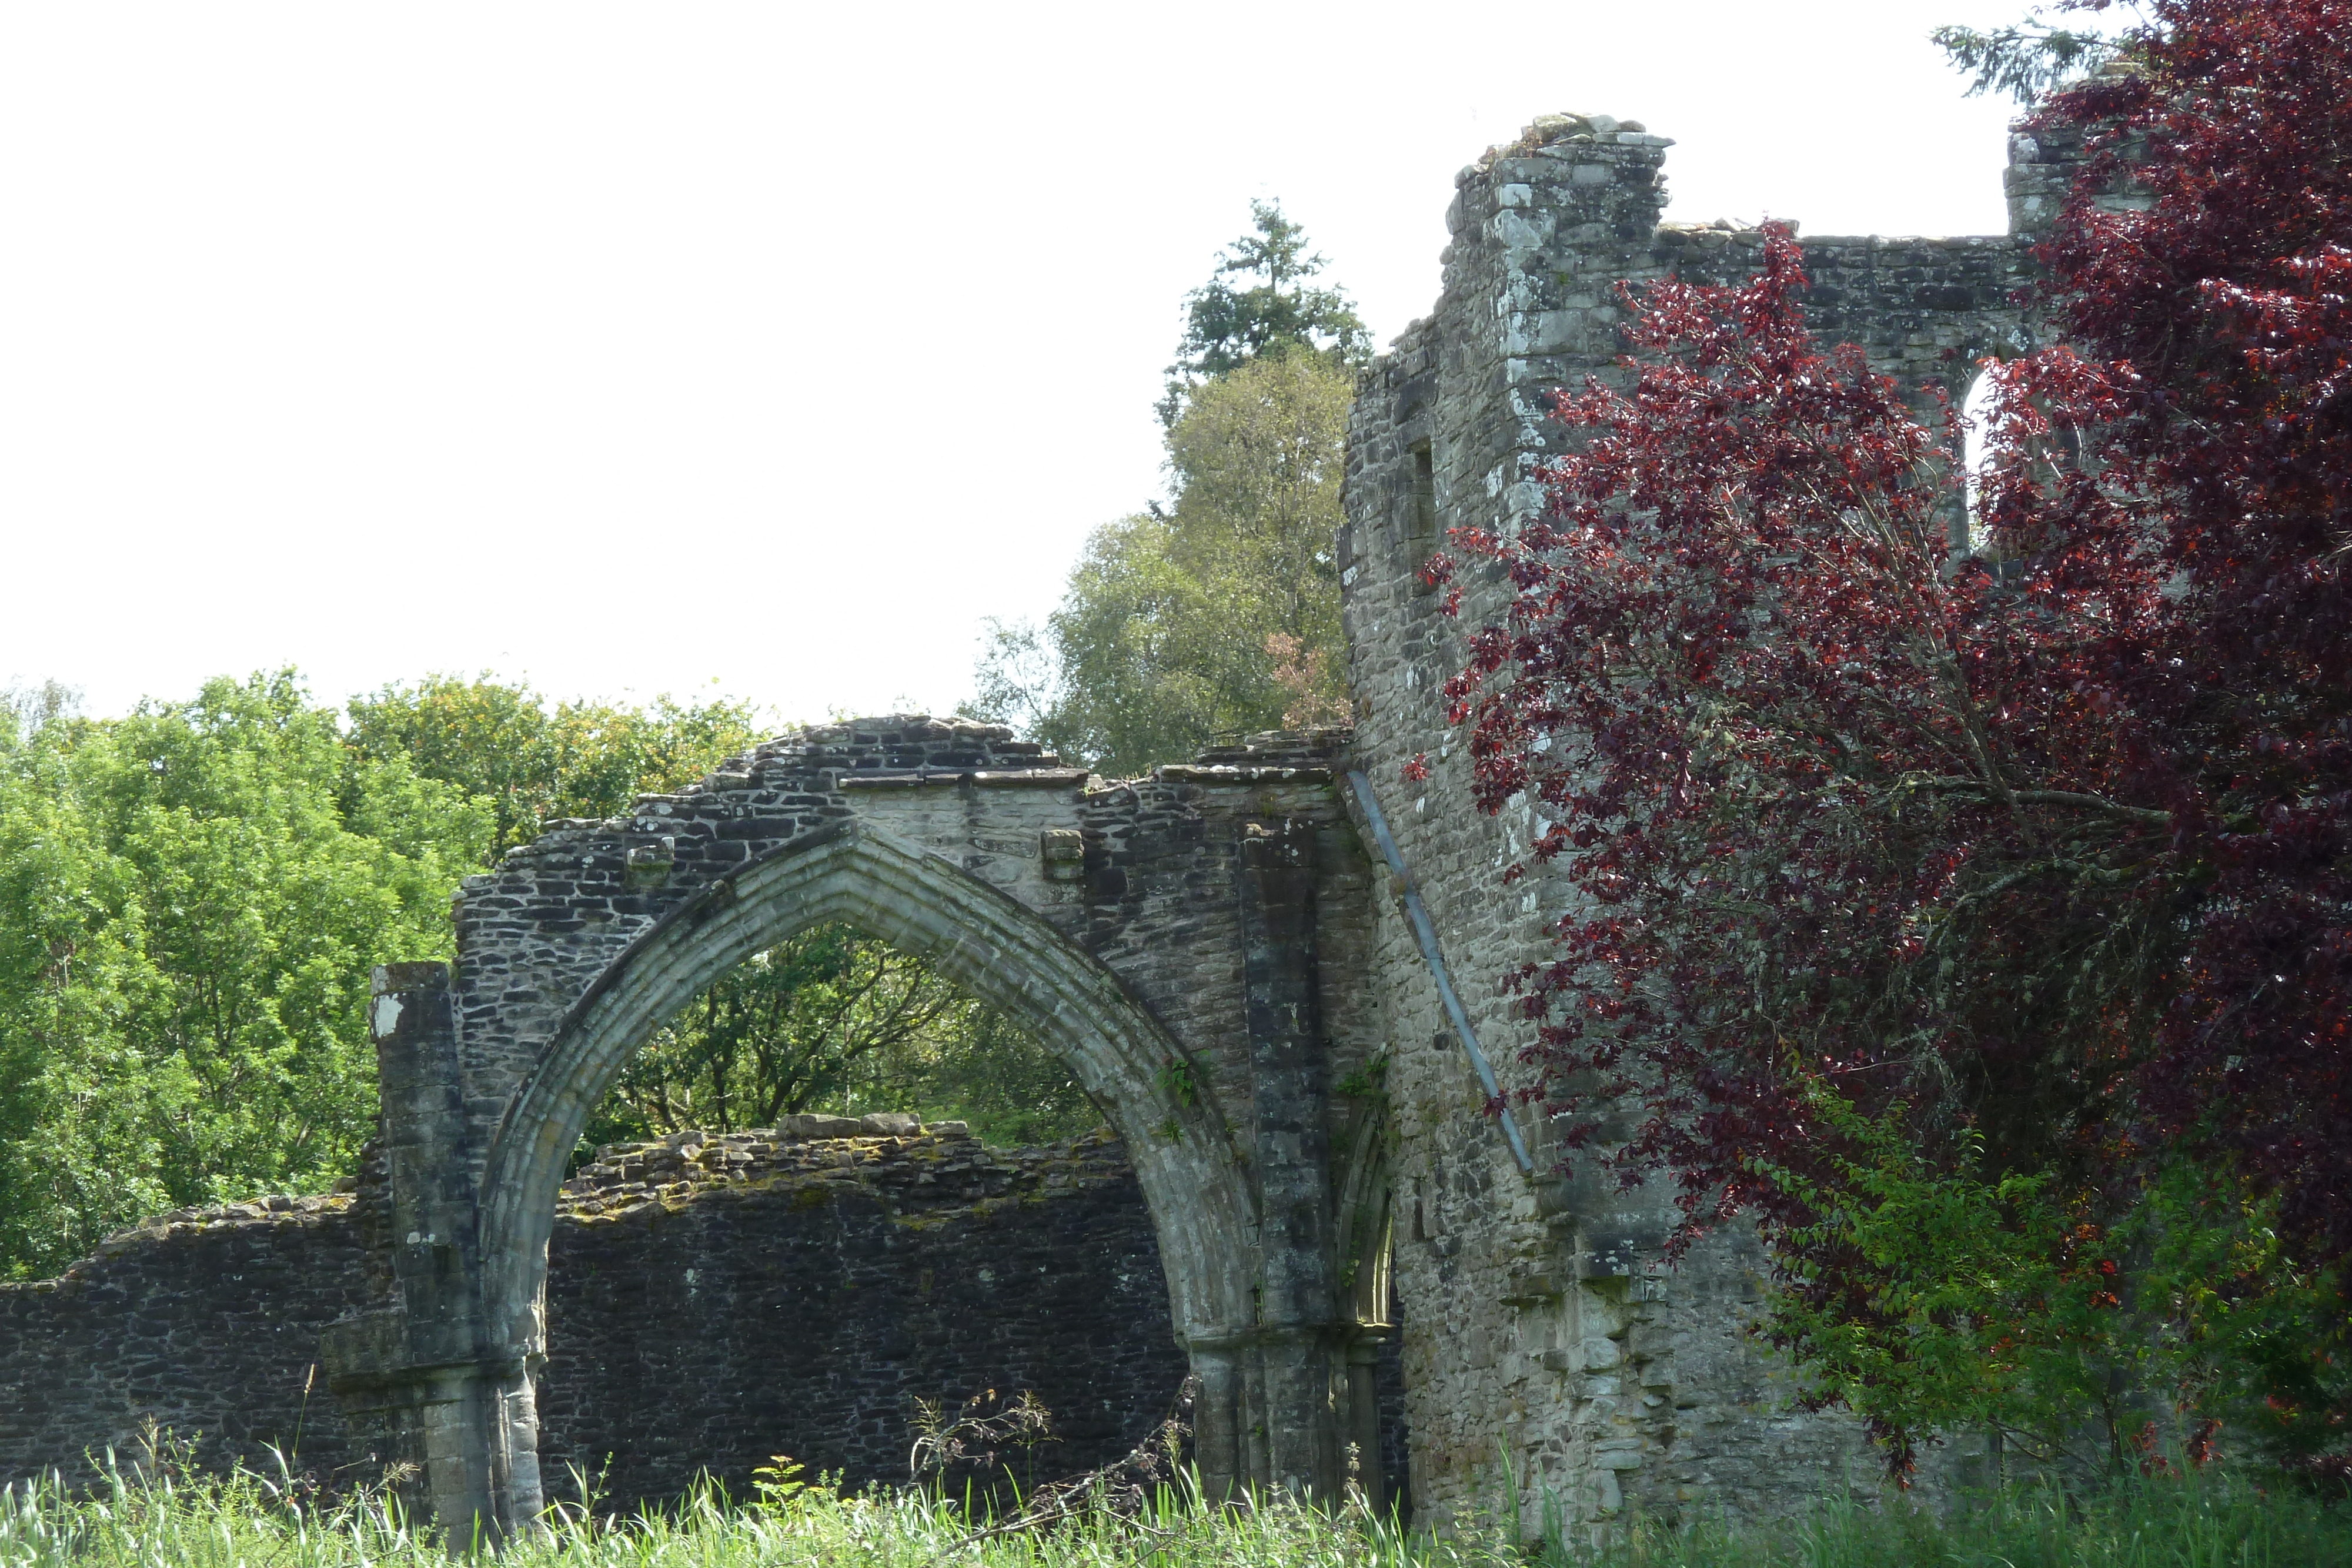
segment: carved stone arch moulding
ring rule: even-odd
[[[955,984],[1025,1024],[1066,1062],[1128,1145],[1154,1216],[1180,1333],[1222,1334],[1249,1321],[1248,1271],[1232,1266],[1255,1230],[1255,1205],[1237,1151],[1208,1097],[1176,1092],[1169,1063],[1186,1060],[1184,1050],[1104,965],[1009,896],[928,850],[854,819],[787,844],[703,890],[633,943],[572,1009],[504,1117],[488,1152],[480,1194],[486,1298],[509,1344],[533,1352],[541,1337],[536,1311],[558,1186],[584,1122],[640,1045],[690,999],[748,956],[813,925],[838,920],[929,962]]]

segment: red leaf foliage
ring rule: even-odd
[[[1502,562],[1516,595],[1448,690],[1486,810],[1527,813],[1530,858],[1555,862],[1560,913],[1554,958],[1523,977],[1545,1096],[1574,1147],[1591,1147],[1630,1096],[1643,1112],[1612,1155],[1627,1174],[1673,1170],[1691,1228],[1745,1208],[1782,1236],[1814,1218],[1752,1173],[1765,1166],[1835,1186],[1840,1140],[1807,1118],[1807,1084],[1833,1083],[1865,1111],[1905,1116],[1931,1158],[1982,1138],[1992,1162],[2064,1172],[2096,1214],[2158,1158],[2213,1159],[2276,1196],[2299,1246],[2322,1261],[2352,1250],[2352,0],[2155,0],[2125,53],[2134,63],[2054,99],[2028,129],[2088,133],[2084,179],[2044,245],[2042,310],[2063,346],[1999,366],[1975,548],[1959,548],[1957,420],[1806,332],[1801,251],[1775,231],[1758,277],[1734,288],[1663,283],[1634,293],[1623,379],[1561,396],[1573,449],[1548,471],[1552,507],[1511,538],[1458,531],[1455,547]],[[1799,1260],[1796,1287],[1869,1318],[1866,1283],[1829,1255]]]

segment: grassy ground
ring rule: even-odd
[[[2352,1563],[2352,1515],[2303,1499],[2213,1483],[2139,1483],[2082,1504],[2032,1492],[1995,1498],[1948,1521],[1908,1512],[1823,1507],[1774,1528],[1736,1531],[1707,1524],[1671,1531],[1634,1522],[1606,1546],[1579,1550],[1559,1535],[1526,1548],[1475,1531],[1442,1541],[1397,1531],[1353,1509],[1329,1516],[1285,1503],[1205,1512],[1168,1493],[1139,1518],[1085,1510],[1048,1529],[976,1529],[956,1510],[918,1494],[844,1498],[820,1488],[778,1490],[748,1506],[703,1496],[670,1514],[604,1524],[560,1511],[545,1532],[499,1551],[500,1568],[599,1568],[658,1564],[679,1568],[2295,1568]],[[391,1563],[435,1568],[466,1554],[419,1538],[381,1498],[316,1505],[262,1476],[141,1481],[109,1470],[95,1490],[73,1493],[53,1483],[16,1486],[0,1500],[0,1568],[96,1565],[116,1568],[361,1568]]]

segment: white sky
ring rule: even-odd
[[[1925,36],[1937,22],[2000,22],[2023,8],[1983,0],[1836,0],[1832,3],[1042,5],[116,4],[0,1],[0,681],[63,678],[100,715],[192,692],[207,674],[296,663],[325,700],[436,670],[525,675],[556,696],[733,691],[793,716],[950,706],[968,694],[981,618],[1049,610],[1087,531],[1159,491],[1157,397],[1185,294],[1247,222],[1251,196],[1281,198],[1384,342],[1433,301],[1453,172],[1542,111],[1612,112],[1670,137],[1671,216],[1794,216],[1811,233],[1998,232],[2006,103],[1968,99]]]

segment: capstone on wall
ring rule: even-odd
[[[1465,562],[1458,619],[1417,573],[1457,527],[1508,533],[1546,504],[1537,469],[1569,436],[1550,416],[1552,393],[1594,378],[1622,385],[1620,283],[1734,281],[1755,270],[1762,235],[1728,225],[1662,225],[1666,138],[1606,116],[1550,116],[1462,172],[1450,212],[1441,298],[1365,375],[1351,419],[1340,563],[1357,726],[1350,756],[1381,799],[1478,1035],[1509,1087],[1528,1078],[1516,1059],[1532,1037],[1500,979],[1547,951],[1546,930],[1568,905],[1559,875],[1540,870],[1507,889],[1501,874],[1546,827],[1524,801],[1496,818],[1475,810],[1461,738],[1446,723],[1442,686],[1463,664],[1465,632],[1499,620],[1509,589],[1487,562]],[[1500,1135],[1404,919],[1387,909],[1373,956],[1394,1043],[1386,1078],[1394,1128],[1395,1285],[1402,1310],[1415,1501],[1437,1520],[1494,1505],[1505,1457],[1525,1480],[1530,1527],[1548,1490],[1574,1518],[1598,1525],[1637,1507],[1656,1517],[1691,1508],[1768,1514],[1843,1483],[1872,1488],[1879,1465],[1850,1420],[1792,1414],[1789,1373],[1746,1337],[1768,1264],[1752,1235],[1723,1234],[1669,1268],[1659,1251],[1671,1216],[1665,1196],[1558,1176],[1539,1124],[1515,1109],[1535,1156],[1524,1171]],[[1958,402],[1979,357],[2030,347],[2035,324],[2014,300],[2032,274],[2028,236],[1806,239],[1811,322],[1830,340],[1855,341],[1928,407],[1937,389]],[[2053,214],[2073,150],[2015,139],[2009,188],[2014,225],[2022,232]],[[1962,1433],[1931,1457],[1938,1482],[1974,1474],[1983,1445]],[[1406,782],[1403,765],[1419,753],[1432,765],[1426,782]]]

